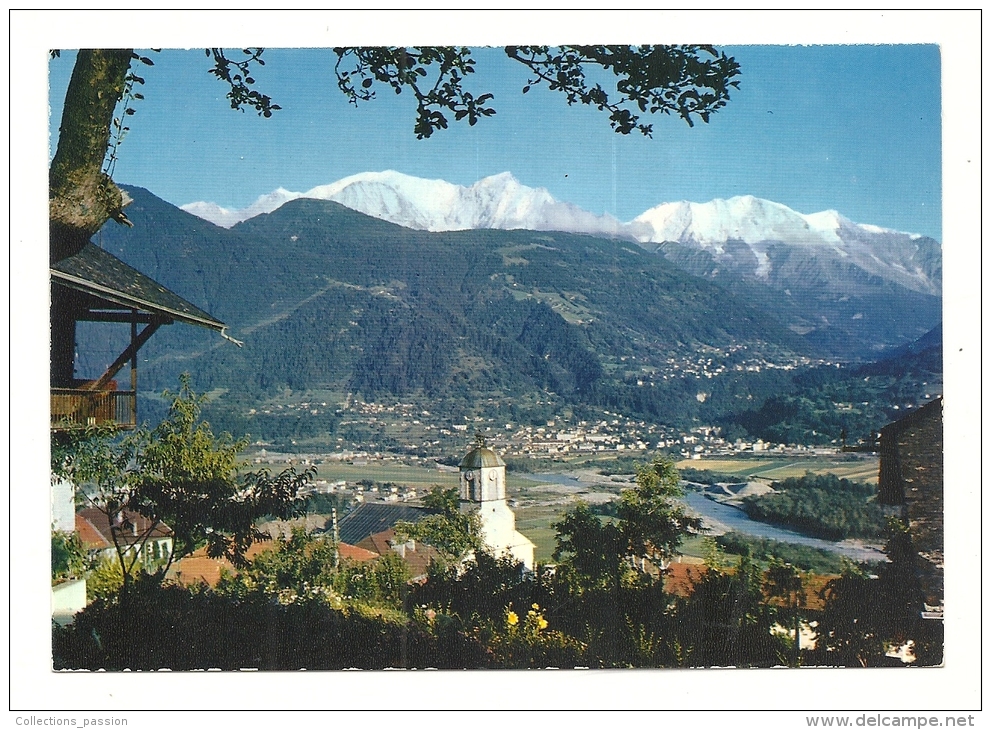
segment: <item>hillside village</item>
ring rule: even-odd
[[[680,458],[701,459],[708,456],[725,456],[758,453],[773,453],[781,455],[824,455],[840,453],[838,434],[833,446],[794,444],[775,444],[762,441],[726,440],[717,426],[700,425],[685,431],[626,417],[610,411],[600,411],[605,418],[597,421],[578,420],[563,413],[539,426],[499,422],[494,418],[464,416],[461,424],[437,417],[411,403],[379,404],[350,399],[346,406],[335,411],[341,418],[340,427],[358,426],[389,436],[390,443],[401,442],[400,448],[390,448],[371,437],[366,441],[347,441],[341,436],[337,440],[340,449],[328,452],[307,452],[303,446],[298,451],[279,453],[271,448],[271,443],[260,440],[254,442],[256,463],[316,463],[320,460],[412,460],[444,458],[478,431],[484,434],[504,457],[549,457],[580,454],[633,453],[659,450]],[[303,403],[271,406],[266,412],[297,412],[303,417],[319,414],[326,404]]]

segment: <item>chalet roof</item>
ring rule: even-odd
[[[173,320],[214,329],[223,333],[227,326],[223,323],[96,245],[88,242],[81,250],[52,264],[50,270],[52,280],[56,283],[85,293],[105,301],[124,307],[148,312]]]
[[[113,547],[112,542],[109,541],[90,519],[78,513],[75,516],[75,530],[85,548],[92,551],[97,550],[103,550]]]
[[[393,527],[398,522],[417,522],[432,513],[425,508],[399,504],[367,502],[360,505],[340,520],[338,527],[340,542],[356,545],[370,535],[382,532]]]

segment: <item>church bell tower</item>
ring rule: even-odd
[[[481,520],[483,541],[496,556],[508,555],[521,562],[531,571],[534,566],[534,544],[515,529],[515,515],[508,505],[506,499],[506,464],[495,452],[487,446],[481,434],[477,434],[475,446],[465,455],[460,464],[460,481],[459,498],[462,511],[477,510]]]

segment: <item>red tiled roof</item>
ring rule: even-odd
[[[237,572],[232,564],[226,558],[212,558],[207,555],[207,547],[202,547],[186,557],[176,562],[170,570],[170,576],[179,583],[183,585],[196,585],[204,582],[211,587],[215,587],[219,581],[223,570],[233,573]],[[273,548],[274,543],[269,541],[251,543],[245,554],[247,560],[252,560],[262,553]]]
[[[709,569],[706,565],[679,563],[672,563],[664,573],[664,590],[669,593],[683,598],[690,596],[695,586],[705,575]],[[818,611],[823,609],[825,601],[820,594],[829,581],[837,577],[833,575],[812,575],[806,574],[803,580],[803,585],[806,596],[804,607],[810,610]],[[781,605],[783,599],[777,598],[769,598],[768,603],[775,605]],[[727,568],[724,572],[731,574],[735,572],[735,568]]]
[[[390,551],[397,552],[408,565],[413,576],[418,577],[426,574],[431,561],[440,557],[440,553],[433,547],[419,542],[414,542],[414,548],[405,550],[401,553],[392,549],[392,543],[395,539],[395,532],[392,528],[370,535],[359,543],[359,547],[371,550],[379,555],[385,555]]]
[[[366,562],[378,558],[379,554],[363,548],[345,543],[341,542],[337,544],[340,558],[351,560],[358,562]]]
[[[75,530],[79,537],[84,547],[88,550],[103,550],[112,547],[112,543],[106,539],[91,521],[81,514],[77,513],[75,516]],[[101,514],[102,521],[105,522],[106,518]]]
[[[368,550],[378,555],[383,555],[392,549],[390,542],[395,536],[394,530],[390,529],[370,535],[359,542],[357,546]]]
[[[114,544],[110,523],[106,514],[95,507],[87,507],[76,512],[76,525],[84,544],[90,549],[104,549]],[[122,545],[127,546],[147,537],[153,539],[171,537],[173,530],[163,523],[158,523],[152,530],[153,521],[134,512],[124,511],[119,525],[114,528],[118,542]],[[81,524],[86,537],[80,529]]]
[[[706,565],[682,563],[671,563],[663,575],[663,587],[665,592],[682,597],[688,597],[692,592],[696,583],[709,571]]]

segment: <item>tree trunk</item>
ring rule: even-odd
[[[130,50],[79,50],[67,91],[59,133],[58,147],[50,168],[50,260],[54,262],[76,252],[111,218],[120,218],[124,200],[123,193],[102,170],[109,144],[115,107],[122,97],[132,54]]]

